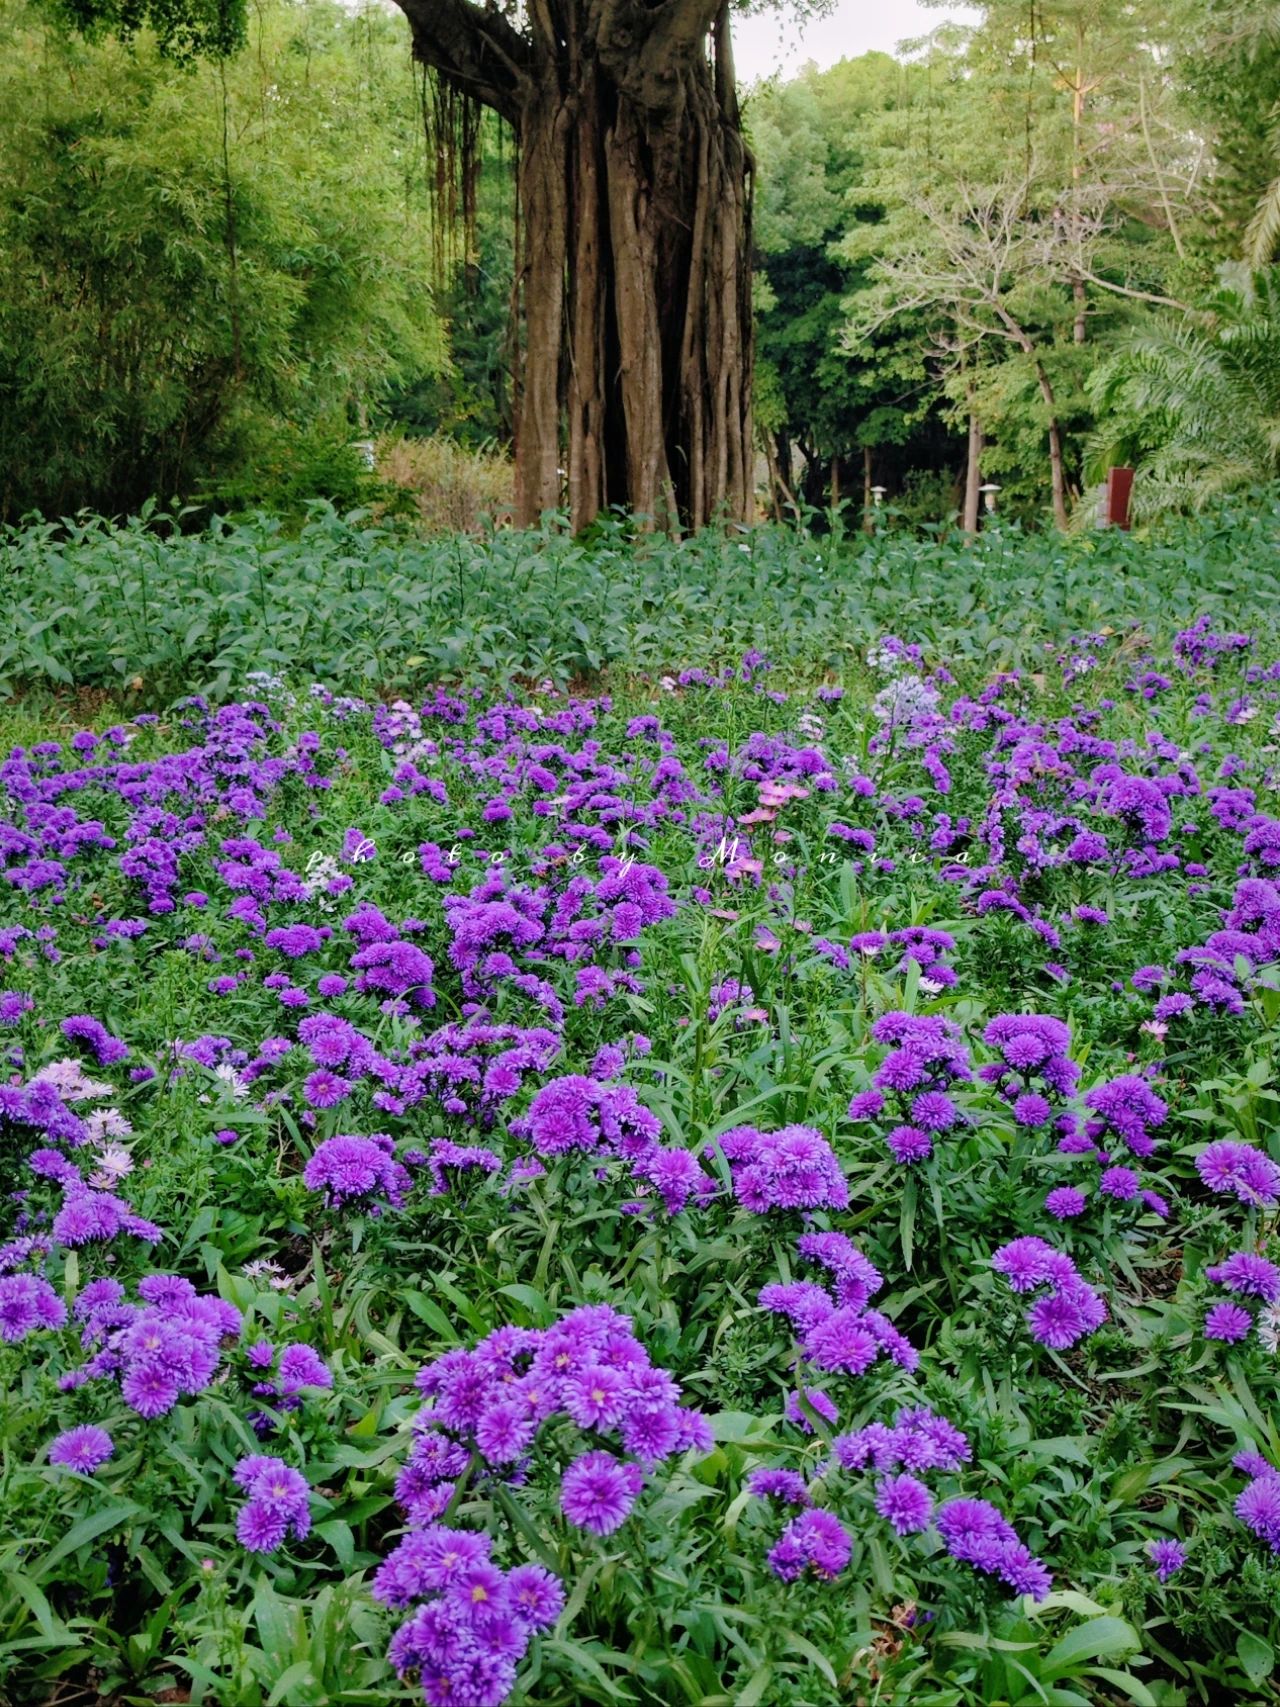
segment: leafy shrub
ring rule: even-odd
[[[153,509],[119,527],[90,516],[0,533],[0,565],[11,617],[0,639],[0,689],[42,683],[117,689],[137,679],[146,702],[160,705],[192,689],[224,699],[252,668],[313,677],[341,689],[396,688],[466,673],[503,683],[552,681],[562,685],[602,669],[651,674],[720,665],[786,635],[788,662],[802,673],[844,668],[887,628],[905,627],[961,663],[1039,670],[1048,644],[1100,627],[1136,628],[1155,639],[1204,610],[1227,619],[1243,608],[1264,628],[1275,622],[1278,600],[1272,567],[1280,518],[1280,495],[1272,490],[1248,506],[1233,502],[1169,533],[1143,537],[1093,532],[1072,541],[1028,535],[1002,523],[969,545],[955,535],[918,540],[902,532],[807,535],[776,525],[681,540],[636,535],[624,517],[602,516],[582,541],[558,525],[423,539],[401,525],[315,503],[296,532],[266,513],[213,521],[201,534],[185,535]]]
[[[487,522],[509,522],[514,501],[514,482],[512,461],[491,446],[468,450],[446,437],[414,438],[396,436],[383,438],[377,445],[377,467],[381,478],[411,495],[414,512],[425,533],[481,532]]]

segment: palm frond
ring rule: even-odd
[[[1244,258],[1251,267],[1262,268],[1270,263],[1280,242],[1280,177],[1276,177],[1267,187],[1246,228],[1243,245]]]

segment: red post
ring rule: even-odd
[[[1130,530],[1130,502],[1134,476],[1134,468],[1117,466],[1109,469],[1107,478],[1105,514],[1106,523],[1126,531]]]

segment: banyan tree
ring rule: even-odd
[[[522,521],[562,504],[566,477],[572,524],[581,528],[607,506],[623,505],[663,526],[697,526],[715,516],[746,517],[752,490],[751,422],[750,157],[742,133],[734,76],[727,0],[528,0],[516,7],[462,0],[396,0],[410,22],[414,55],[464,108],[489,107],[508,124],[517,142],[518,280],[523,335],[516,403],[517,490]],[[479,134],[461,118],[455,136]],[[455,169],[464,180],[471,164],[460,157]]]

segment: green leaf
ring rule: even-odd
[[[1054,1645],[1045,1658],[1041,1671],[1042,1677],[1049,1681],[1063,1675],[1083,1661],[1134,1652],[1142,1646],[1133,1627],[1124,1620],[1113,1616],[1103,1616],[1074,1627]]]
[[[39,1562],[39,1576],[46,1580],[57,1565],[70,1554],[78,1552],[102,1534],[122,1526],[138,1516],[144,1515],[144,1508],[131,1501],[121,1501],[89,1515],[76,1524]]]
[[[1271,1644],[1261,1637],[1251,1632],[1243,1631],[1238,1634],[1236,1642],[1236,1653],[1244,1670],[1253,1683],[1260,1684],[1273,1674],[1276,1664],[1276,1656]]]

